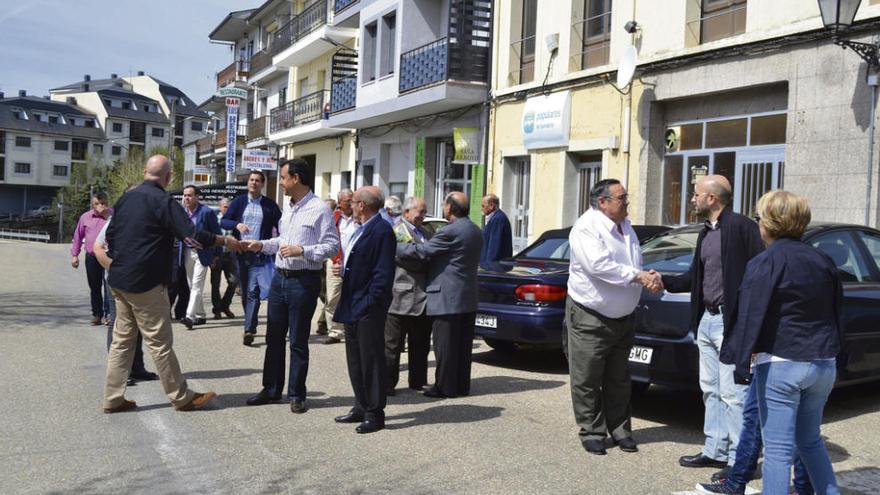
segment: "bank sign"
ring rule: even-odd
[[[570,124],[570,90],[546,95],[533,96],[527,99],[524,107],[522,121],[523,144],[526,149],[535,149],[565,147],[569,146]]]

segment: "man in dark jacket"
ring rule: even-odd
[[[731,210],[732,190],[729,182],[723,175],[709,175],[697,181],[691,202],[699,216],[706,219],[704,227],[699,233],[697,244],[689,271],[678,276],[663,276],[663,284],[669,292],[691,292],[692,327],[697,327],[697,343],[700,353],[700,384],[705,404],[704,431],[706,438],[702,451],[696,455],[680,457],[679,463],[685,467],[718,467],[727,470],[733,465],[742,424],[743,408],[747,387],[735,383],[733,366],[720,363],[720,351],[723,341],[734,327],[739,287],[743,279],[748,261],[764,249],[757,225],[754,221]]]
[[[265,182],[265,175],[260,171],[251,171],[247,183],[248,193],[234,198],[221,221],[221,228],[232,231],[236,239],[250,241],[262,241],[273,237],[273,230],[278,231],[278,223],[281,217],[281,211],[276,203],[261,193]],[[260,288],[255,277],[250,276],[250,272],[255,268],[272,262],[271,257],[260,253],[244,252],[238,255],[239,278],[242,302],[245,313],[243,344],[250,345],[253,341],[256,331],[260,302]]]
[[[386,404],[387,376],[384,357],[384,329],[387,312],[392,301],[392,285],[394,280],[396,240],[391,228],[378,214],[385,202],[380,190],[373,186],[365,186],[355,191],[352,204],[355,218],[359,224],[345,249],[342,271],[342,291],[333,319],[345,325],[345,340],[347,367],[355,397],[355,405],[349,413],[335,418],[338,423],[360,423],[355,432],[363,434],[375,432],[384,428],[384,408]]]
[[[198,249],[184,246],[183,253],[183,258],[190,294],[185,317],[181,322],[191,331],[194,325],[204,324],[206,320],[203,298],[204,287],[210,267],[213,263],[215,258],[220,252],[217,248],[211,247]],[[185,210],[196,229],[206,231],[217,235],[221,234],[216,215],[211,208],[200,203],[199,198],[200,192],[197,186],[189,185],[183,189],[183,202]]]
[[[498,196],[491,193],[482,198],[481,209],[486,219],[486,224],[483,230],[483,246],[481,252],[480,263],[496,261],[512,256],[512,235],[510,222],[506,214],[500,209]]]

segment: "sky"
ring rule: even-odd
[[[134,75],[141,70],[182,90],[199,104],[216,91],[216,73],[230,64],[234,58],[228,46],[209,43],[208,34],[232,11],[258,7],[263,0],[0,0],[0,89],[7,97],[16,96],[21,88],[36,96],[47,95],[49,89],[81,81],[84,74],[90,74],[93,80],[109,78],[112,72],[122,76]]]

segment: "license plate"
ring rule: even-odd
[[[475,325],[478,326],[490,328],[497,328],[497,320],[495,316],[488,315],[482,314],[476,314]]]
[[[629,360],[631,362],[643,364],[650,364],[652,357],[653,349],[651,348],[639,346],[633,346],[630,353]]]

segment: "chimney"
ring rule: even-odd
[[[86,83],[84,83],[81,85],[83,93],[84,92],[89,92],[90,90],[90,84]]]
[[[87,82],[88,80],[89,82],[91,78],[89,74],[86,74],[83,76],[83,80]]]
[[[75,97],[67,97],[66,100],[67,103],[71,105],[76,105],[77,103],[77,101]]]
[[[27,95],[27,94],[26,90],[19,90],[19,97],[26,97]]]
[[[111,73],[110,75],[110,79],[115,79],[119,76],[115,73]]]
[[[143,76],[145,75],[144,71],[137,71],[137,75],[139,76]]]

